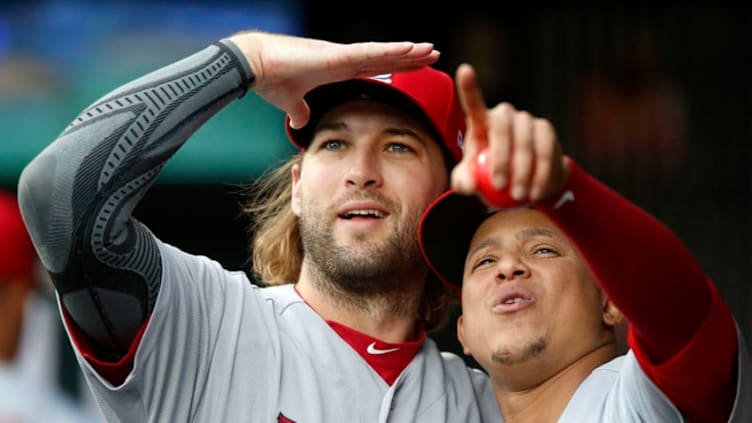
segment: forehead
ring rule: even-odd
[[[566,236],[557,228],[545,214],[538,210],[533,208],[522,207],[513,209],[499,211],[486,218],[476,231],[471,242],[471,247],[491,236],[520,236],[517,234],[524,234],[533,235],[537,233],[545,234],[549,234],[561,239],[566,240]]]
[[[314,137],[319,130],[324,126],[341,122],[348,123],[354,120],[358,120],[359,124],[379,126],[387,124],[407,127],[415,131],[438,146],[437,142],[431,134],[430,128],[420,119],[412,115],[407,113],[396,107],[380,102],[368,100],[353,100],[338,105],[327,111],[318,122],[314,131]]]

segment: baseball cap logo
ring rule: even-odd
[[[392,84],[392,78],[393,74],[389,73],[390,74],[382,74],[369,77],[369,79],[380,81],[385,83]]]

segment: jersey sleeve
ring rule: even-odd
[[[630,322],[629,342],[645,372],[690,421],[726,421],[731,411],[736,384],[737,335],[732,314],[687,248],[670,230],[652,216],[592,177],[570,160],[570,175],[567,185],[560,195],[541,204],[540,208],[571,238],[586,260],[601,287]]]
[[[79,348],[75,353],[88,387],[92,392],[97,405],[108,421],[129,422],[249,421],[269,421],[256,418],[276,396],[273,377],[279,374],[279,330],[274,306],[248,278],[243,271],[227,271],[219,263],[204,256],[190,254],[157,240],[162,260],[163,279],[153,312],[143,330],[129,370],[121,369],[121,380],[114,384]],[[237,417],[238,408],[245,412],[243,418]],[[65,327],[69,333],[73,327],[67,323]],[[225,413],[235,416],[229,419]]]
[[[42,263],[51,277],[67,317],[80,331],[101,359],[116,362],[125,355],[153,309],[160,287],[162,272],[160,252],[153,234],[132,216],[133,210],[157,177],[167,161],[203,123],[232,101],[243,96],[254,79],[249,65],[230,42],[225,40],[210,46],[188,57],[121,86],[86,108],[59,136],[27,165],[19,180],[19,201],[24,219]]]

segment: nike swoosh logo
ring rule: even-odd
[[[375,342],[372,343],[367,346],[367,352],[370,354],[374,355],[378,355],[385,354],[393,352],[398,351],[400,348],[378,349],[375,346]]]
[[[575,198],[574,193],[570,190],[566,190],[562,195],[553,207],[554,209],[558,209],[568,202],[574,202]]]

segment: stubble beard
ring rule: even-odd
[[[516,347],[514,352],[508,348],[501,348],[492,352],[491,356],[491,360],[496,363],[508,366],[512,365],[521,364],[533,359],[545,351],[547,344],[546,336],[542,336],[529,342],[525,345],[521,347]]]
[[[356,245],[341,245],[334,238],[332,224],[326,217],[331,215],[309,206],[309,213],[303,213],[299,220],[300,233],[305,256],[309,263],[314,281],[320,288],[331,291],[345,293],[353,299],[360,298],[366,300],[385,296],[389,297],[396,293],[405,294],[417,279],[423,282],[427,271],[418,246],[417,233],[420,216],[411,216],[408,221],[398,222],[386,239],[376,242],[365,241],[369,234],[360,234],[355,237]]]

